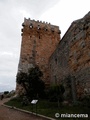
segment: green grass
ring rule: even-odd
[[[62,106],[59,108],[58,109],[57,103],[53,102],[50,102],[46,100],[39,100],[39,102],[37,104],[37,114],[40,114],[50,117],[57,119],[55,117],[55,113],[65,114],[64,113],[72,114],[70,113],[75,114],[73,113],[80,114],[81,113],[86,114],[84,113],[89,114],[90,114],[90,108],[86,108],[81,106]],[[7,105],[16,107],[22,109],[33,112],[36,112],[36,105],[34,105],[32,106],[31,104],[27,106],[22,106],[21,101],[21,99],[19,98],[17,99],[13,99],[6,103],[5,104]],[[63,119],[65,118],[58,118],[58,120],[64,120],[62,119],[67,120],[69,119],[67,118]],[[74,119],[76,118],[72,119],[74,118],[68,118],[71,120],[75,120],[73,119],[78,120],[81,118]]]

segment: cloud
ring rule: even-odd
[[[4,51],[6,52],[0,52],[0,56],[7,56],[5,55],[13,56],[13,53],[11,52]]]
[[[33,18],[39,18],[41,14],[42,14],[49,9],[50,9],[50,7],[54,6],[54,5],[60,1],[61,0],[27,0],[27,3],[26,0],[18,0],[20,1],[16,0],[21,10],[24,10],[28,12],[26,13],[30,13]]]
[[[15,83],[14,82],[11,82],[11,80],[10,79],[7,79],[7,81],[5,81],[4,82],[2,81],[2,82],[0,82],[0,92],[7,91],[8,90],[8,91],[14,90],[15,87]],[[6,80],[6,78],[5,79],[3,78],[3,80]],[[10,80],[10,83],[8,81]],[[10,83],[12,83],[10,84]]]

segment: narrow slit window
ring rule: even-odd
[[[55,58],[55,62],[57,65],[57,58]]]

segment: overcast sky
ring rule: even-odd
[[[38,20],[49,22],[52,24],[60,26],[61,34],[62,37],[70,25],[74,20],[81,18],[90,11],[90,0],[0,0],[0,93],[1,91],[10,90],[8,91],[15,89],[16,83],[16,76],[19,60],[21,40],[21,28],[22,28],[21,24],[23,23],[24,19],[24,17],[33,19]]]

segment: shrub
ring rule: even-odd
[[[10,91],[4,91],[4,95],[7,95],[9,92]]]
[[[55,86],[51,86],[49,90],[49,100],[53,102],[63,102],[64,98],[63,100],[63,95],[65,91],[64,86],[62,85],[53,85]]]
[[[90,95],[86,96],[84,96],[81,101],[82,105],[81,103],[82,106],[90,108]]]

